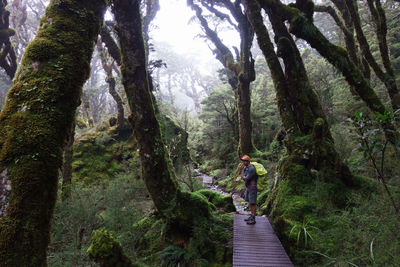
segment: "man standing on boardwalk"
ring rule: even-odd
[[[245,183],[246,189],[245,197],[245,201],[249,203],[250,205],[251,214],[249,218],[245,219],[246,222],[247,220],[247,224],[254,224],[256,223],[255,219],[257,203],[257,179],[258,177],[254,165],[250,164],[250,157],[247,155],[245,155],[241,157],[241,161],[242,161],[245,167],[244,166],[242,177]]]

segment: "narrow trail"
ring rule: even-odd
[[[247,212],[238,200],[240,196],[235,192],[232,197],[235,206],[237,210],[237,214],[234,215],[233,240],[233,267],[240,267],[254,266],[261,267],[290,267],[294,266],[285,251],[281,243],[275,233],[267,217],[263,216],[256,216],[256,225],[247,225],[244,219],[247,218],[249,212]],[[196,170],[198,174],[203,180],[203,184],[208,188],[219,193],[226,195],[227,193],[223,191],[213,184],[213,178]]]
[[[206,188],[219,193],[223,195],[226,195],[231,194],[224,191],[217,186],[213,184],[213,177],[210,176],[206,174],[202,173],[197,169],[195,169],[195,171],[199,177],[201,177],[203,184]],[[236,208],[236,211],[240,214],[247,214],[247,216],[250,212],[246,210],[246,207],[242,205],[239,201],[240,197],[239,193],[236,192],[232,194],[233,202]]]

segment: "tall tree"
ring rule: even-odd
[[[206,19],[200,6],[192,0],[187,0],[188,5],[194,10],[207,37],[215,46],[214,52],[216,57],[228,71],[228,80],[234,91],[237,102],[238,118],[239,146],[238,152],[240,155],[249,154],[254,150],[252,139],[252,128],[250,112],[251,103],[250,96],[250,83],[255,80],[254,61],[250,51],[254,37],[254,33],[248,20],[242,9],[240,1],[221,0],[219,1],[200,1],[203,7],[220,19],[228,21],[229,24],[237,30],[240,36],[240,51],[235,47],[236,59],[228,47],[222,41],[219,37],[216,31],[211,29]],[[217,7],[225,8],[230,13],[226,14],[220,11]],[[235,20],[236,24],[232,21],[231,17]]]
[[[106,4],[104,0],[53,0],[49,4],[37,35],[27,48],[4,107],[0,115],[0,155],[1,176],[7,178],[11,183],[11,192],[7,198],[5,215],[0,220],[0,263],[5,266],[46,266],[46,253],[50,236],[50,223],[57,195],[58,172],[62,164],[62,152],[71,132],[71,128],[75,117],[75,111],[80,101],[81,89],[90,72],[90,61],[105,9]]]
[[[122,65],[121,69],[122,77],[122,82],[124,86],[132,114],[129,119],[132,125],[134,134],[138,142],[139,149],[142,168],[142,177],[153,201],[157,209],[164,218],[184,227],[189,227],[194,224],[197,216],[202,216],[207,217],[210,215],[208,205],[197,199],[193,198],[191,194],[182,192],[177,184],[170,160],[168,156],[168,152],[162,140],[159,123],[157,119],[148,77],[141,17],[139,1],[133,1],[113,0],[113,10],[117,24],[117,31],[121,50],[122,60]],[[185,207],[195,207],[195,204],[198,208],[195,215],[191,216],[185,213]]]

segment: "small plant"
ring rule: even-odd
[[[185,250],[178,246],[172,245],[165,248],[165,249],[158,253],[160,256],[161,264],[162,262],[161,266],[166,267],[173,266],[177,266],[182,265],[180,266],[184,266],[186,265],[181,263],[185,260],[184,259]]]
[[[359,267],[359,266],[349,261],[340,261],[340,260],[336,258],[330,257],[327,255],[323,253],[316,251],[308,251],[314,254],[320,255],[321,256],[327,259],[329,261],[323,266],[344,266],[341,264],[345,263],[348,267],[349,266]]]
[[[293,225],[290,231],[289,236],[295,236],[297,245],[300,245],[302,239],[303,241],[304,239],[304,247],[308,247],[309,241],[307,240],[313,241],[314,239],[311,233],[312,230],[319,230],[318,228],[313,226],[309,225],[309,221],[302,220],[304,221],[302,223],[292,222],[290,223],[293,224]]]
[[[378,181],[382,183],[388,195],[397,214],[400,216],[399,210],[387,185],[385,178],[385,153],[391,145],[383,136],[380,129],[389,123],[393,124],[395,119],[394,119],[399,110],[395,112],[392,110],[384,114],[376,113],[377,118],[376,120],[372,120],[361,112],[356,112],[354,119],[350,118],[348,120],[352,126],[352,130],[356,133],[356,137],[359,143],[359,147],[358,150],[363,153],[364,158],[372,163],[372,165],[377,175]],[[395,144],[395,149],[399,150],[399,144]]]

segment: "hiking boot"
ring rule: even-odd
[[[251,219],[247,221],[248,226],[249,225],[253,225],[257,223],[256,222],[255,218],[251,218]]]
[[[244,219],[245,222],[249,222],[248,221],[252,220],[252,216],[247,217],[249,218]]]

